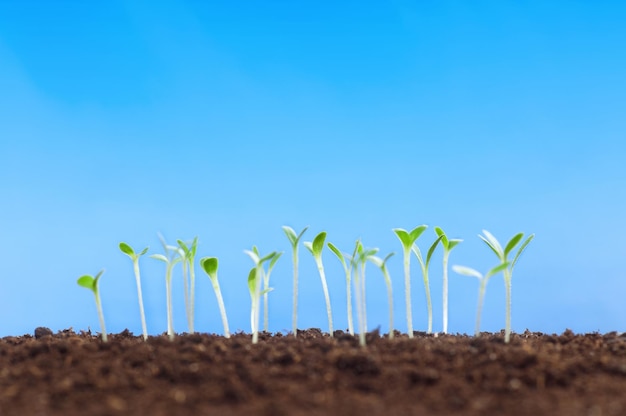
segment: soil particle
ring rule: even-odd
[[[260,333],[258,345],[252,345],[250,334],[238,333],[229,339],[207,334],[180,335],[172,342],[165,336],[150,337],[146,342],[127,331],[111,335],[108,344],[90,332],[75,333],[70,329],[53,334],[48,328],[37,328],[32,336],[0,338],[0,415],[157,415],[196,415],[200,414],[261,415],[453,415],[484,416],[505,414],[513,416],[528,415],[615,416],[626,413],[626,337],[619,333],[578,335],[569,330],[560,335],[527,332],[513,335],[510,344],[503,344],[503,334],[482,334],[476,338],[463,335],[433,335],[417,332],[412,340],[397,331],[391,341],[376,331],[367,335],[368,348],[359,347],[358,338],[337,330],[332,338],[318,329],[298,331],[298,336]]]

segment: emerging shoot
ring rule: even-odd
[[[182,259],[183,277],[186,313],[188,323],[189,333],[193,335],[194,331],[195,290],[195,259],[198,237],[195,237],[190,246],[189,246],[181,240],[177,240],[178,247],[182,252]]]
[[[269,261],[268,268],[266,273],[264,273],[263,284],[263,310],[264,314],[263,323],[263,330],[267,332],[269,327],[269,319],[268,298],[268,294],[270,290],[269,284],[270,280],[270,276],[273,268],[277,261],[282,256],[283,252],[277,252]],[[257,250],[256,254],[260,256]],[[254,246],[253,249],[257,249]]]
[[[139,253],[135,253],[132,247],[126,243],[122,242],[119,245],[120,250],[125,254],[129,256],[132,261],[136,282],[138,294],[138,298],[142,328],[142,332],[144,341],[148,338],[147,328],[144,310],[144,306],[143,302],[141,284],[139,264],[138,262],[140,257],[148,251],[147,247],[140,252]]]
[[[299,240],[308,228],[306,226],[298,235],[290,226],[283,226],[282,228],[292,247],[293,263],[293,306],[292,329],[294,337],[297,336],[297,313],[298,279],[298,250]]]
[[[265,272],[263,268],[263,263],[268,260],[271,261],[277,254],[277,252],[273,252],[266,256],[261,258],[255,246],[252,251],[248,250],[243,251],[255,262],[255,267],[250,272],[248,278],[248,286],[251,298],[251,319],[252,341],[253,344],[259,343],[258,342],[260,299],[262,295],[272,290],[270,287],[266,290],[261,290],[261,285],[264,280],[264,276]]]
[[[443,236],[439,236],[431,246],[427,253],[426,260],[424,261],[418,246],[415,243],[412,247],[413,252],[417,257],[421,268],[425,290],[427,302],[428,318],[428,327],[427,332],[428,334],[432,333],[432,305],[429,282],[429,277],[428,273],[430,261],[433,254],[438,244],[441,240]]]
[[[218,259],[214,257],[206,257],[199,260],[202,268],[209,277],[214,290],[221,316],[224,329],[224,337],[229,339],[230,335],[227,317],[221,292],[217,274],[218,268]]]
[[[426,230],[427,226],[425,225],[420,225],[409,232],[400,228],[393,229],[393,231],[399,239],[403,248],[405,287],[405,296],[407,325],[407,330],[409,338],[413,338],[413,328],[412,317],[411,296],[410,269],[410,258],[411,248],[422,233]]]
[[[351,261],[355,276],[354,280],[355,288],[355,294],[357,306],[357,314],[359,326],[359,342],[362,347],[366,346],[367,321],[365,287],[365,269],[367,261],[378,252],[378,249],[364,249],[359,239],[356,244],[354,255],[352,257]]]
[[[352,309],[351,288],[352,262],[350,262],[350,268],[346,260],[346,256],[335,246],[334,246],[330,241],[327,245],[331,251],[335,254],[341,263],[343,267],[345,273],[346,281],[346,288],[348,324],[348,330],[350,335],[354,335],[353,313]]]
[[[383,260],[376,256],[371,256],[370,259],[374,264],[380,268],[384,278],[387,289],[389,310],[389,339],[394,339],[393,313],[393,301],[392,284],[386,264],[390,257],[391,257],[395,254],[390,252]]]
[[[91,290],[94,295],[100,323],[101,329],[101,333],[102,341],[105,342],[108,340],[107,335],[103,313],[102,309],[98,283],[100,278],[104,271],[104,269],[97,273],[95,277],[88,275],[83,275],[77,280],[77,284],[90,290]]]
[[[329,336],[333,338],[333,329],[331,305],[322,259],[322,253],[324,246],[325,239],[327,234],[326,232],[321,232],[315,237],[313,242],[304,242],[304,246],[308,249],[313,256],[318,269],[322,285],[325,298],[329,327]]]
[[[173,316],[172,293],[172,286],[171,284],[172,272],[174,265],[183,259],[179,248],[175,246],[167,245],[162,236],[160,234],[159,236],[165,252],[165,254],[154,254],[149,257],[162,261],[166,264],[166,271],[165,275],[166,285],[167,319],[167,333],[170,340],[173,340],[175,335],[173,325]]]
[[[505,335],[505,343],[510,342],[511,322],[511,291],[513,269],[520,256],[530,242],[535,237],[532,233],[520,246],[512,262],[508,263],[508,267],[503,270],[506,294],[506,312]],[[524,234],[520,233],[513,236],[506,245],[504,249],[493,235],[487,231],[483,230],[484,235],[478,235],[491,249],[496,254],[502,265],[508,262],[508,256],[511,252],[523,238]]]
[[[449,255],[452,249],[462,241],[461,239],[448,239],[443,230],[439,227],[435,227],[436,234],[441,237],[441,242],[444,250],[443,257],[443,333],[447,335],[448,321],[448,265]]]

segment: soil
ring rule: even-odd
[[[533,415],[605,416],[626,414],[626,337],[616,333],[576,335],[570,331],[555,335],[528,332],[512,335],[510,344],[504,344],[502,334],[483,334],[478,338],[462,335],[428,335],[417,332],[412,340],[399,332],[393,341],[374,333],[368,334],[368,348],[359,347],[357,339],[338,330],[333,339],[316,328],[300,332],[298,336],[261,334],[258,344],[252,346],[250,335],[241,333],[227,339],[220,336],[203,334],[177,336],[173,342],[164,336],[150,337],[147,342],[127,331],[110,336],[107,344],[94,334],[67,330],[55,334],[40,327],[34,336],[0,338],[0,416],[107,415],[300,415]]]

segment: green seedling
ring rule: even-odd
[[[388,270],[386,266],[387,261],[395,254],[390,252],[383,260],[376,256],[371,256],[369,261],[371,261],[380,268],[384,278],[387,289],[389,310],[389,340],[394,338],[393,311],[393,301],[392,284],[390,276]]]
[[[534,234],[531,234],[520,246],[512,262],[510,262],[508,267],[503,270],[506,293],[506,312],[505,335],[505,343],[510,342],[511,322],[511,291],[513,269],[520,256],[530,242],[534,238]],[[478,235],[491,249],[496,255],[502,264],[507,263],[508,256],[511,252],[524,237],[524,233],[519,233],[513,236],[506,245],[504,250],[496,238],[492,234],[485,230],[482,231],[484,235]]]
[[[227,317],[221,292],[217,274],[218,268],[218,259],[214,257],[206,257],[199,260],[202,268],[206,273],[209,277],[213,287],[216,297],[221,316],[224,329],[224,337],[229,339],[230,335]]]
[[[355,252],[351,260],[353,269],[355,273],[354,281],[355,285],[355,291],[357,307],[357,314],[359,325],[359,342],[362,347],[366,347],[367,319],[365,287],[365,270],[367,261],[378,252],[378,249],[365,249],[359,239],[355,248]]]
[[[139,264],[139,258],[143,255],[148,251],[147,247],[140,252],[136,254],[131,246],[126,243],[122,242],[119,245],[120,250],[125,254],[129,256],[132,261],[136,282],[137,287],[141,321],[142,327],[142,331],[144,340],[147,340],[148,336],[142,294],[142,293]]]
[[[195,289],[195,258],[197,247],[198,237],[195,237],[190,246],[189,246],[181,240],[177,240],[179,250],[181,251],[184,289],[184,296],[189,333],[194,334]]]
[[[428,250],[425,262],[422,256],[419,248],[415,243],[412,247],[412,250],[417,257],[421,268],[423,279],[427,302],[428,320],[428,327],[427,332],[428,334],[432,333],[432,305],[429,282],[429,275],[428,273],[430,261],[435,250],[437,246],[442,239],[443,236],[439,236],[431,246]]]
[[[329,242],[327,245],[331,251],[335,254],[341,263],[343,267],[345,273],[346,281],[346,288],[348,324],[348,330],[350,335],[354,335],[354,331],[353,314],[352,308],[351,289],[352,263],[348,260],[348,262],[346,261],[346,257],[350,257],[345,255],[335,246]]]
[[[166,264],[166,271],[165,275],[166,285],[167,319],[167,333],[170,340],[173,340],[175,336],[173,324],[172,290],[171,280],[172,276],[172,271],[175,264],[183,260],[183,252],[176,246],[167,245],[161,234],[159,237],[164,248],[165,254],[154,254],[149,257],[162,261]]]
[[[103,343],[108,341],[104,318],[99,291],[99,287],[98,285],[100,277],[104,273],[104,269],[97,273],[95,277],[88,275],[84,275],[77,279],[77,283],[78,285],[86,288],[92,291],[94,295],[100,323],[101,329],[101,335]]]
[[[480,321],[487,282],[492,276],[506,269],[509,265],[508,262],[499,265],[491,269],[484,276],[479,272],[471,268],[463,266],[453,266],[453,271],[459,274],[477,278],[479,281],[479,288],[475,334],[476,337],[480,334]]]
[[[267,272],[263,275],[263,312],[264,310],[263,329],[264,331],[268,331],[269,325],[269,317],[268,300],[268,296],[270,289],[269,285],[271,272],[278,259],[282,256],[283,252],[277,252],[269,261]],[[253,250],[260,259],[260,254],[256,246],[254,246]]]
[[[298,282],[298,251],[299,241],[309,226],[305,227],[298,235],[290,226],[283,226],[282,228],[292,247],[293,263],[293,308],[292,327],[293,335],[297,337],[297,316]]]
[[[264,276],[265,272],[263,268],[263,262],[270,261],[279,254],[277,252],[273,252],[261,258],[256,247],[253,247],[252,251],[248,250],[243,251],[255,262],[255,267],[250,272],[248,278],[248,286],[251,298],[251,319],[252,343],[256,344],[258,341],[260,300],[262,295],[272,290],[272,288],[268,288],[267,290],[261,290],[261,285],[264,280]]]
[[[427,225],[420,225],[409,232],[400,228],[393,229],[393,231],[399,239],[402,245],[403,249],[405,288],[406,317],[407,319],[407,330],[409,338],[413,338],[412,308],[411,303],[411,293],[410,270],[410,256],[412,247],[421,234],[426,230]]]
[[[441,242],[444,250],[443,257],[443,333],[447,335],[448,321],[448,268],[449,254],[454,247],[464,240],[458,239],[448,239],[443,230],[439,227],[435,227],[436,234],[441,237]]]
[[[326,304],[329,328],[329,334],[332,339],[333,335],[333,324],[331,306],[329,294],[322,259],[322,253],[324,246],[325,239],[327,234],[326,232],[321,232],[315,237],[313,242],[303,242],[304,246],[308,249],[313,256],[320,276]]]

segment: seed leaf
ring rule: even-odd
[[[434,229],[437,235],[442,237],[441,241],[443,246],[445,250],[449,250],[449,242],[447,237],[444,232],[440,227],[436,226]]]
[[[504,257],[508,256],[509,252],[514,248],[523,237],[524,235],[523,233],[519,233],[512,237],[511,239],[507,244],[504,250]]]
[[[144,248],[141,252],[137,254],[137,257],[139,257],[147,253],[147,252],[149,248],[150,247],[145,247],[147,248]]]
[[[286,226],[281,227],[289,240],[291,244],[291,245],[295,247],[298,243],[298,242],[304,233],[308,228],[308,226],[303,229],[298,236],[292,227]]]
[[[135,252],[134,251],[128,244],[124,242],[120,242],[119,245],[120,250],[125,254],[126,254],[131,257],[133,257],[135,256]]]
[[[255,264],[259,264],[261,262],[259,256],[254,250],[255,249],[253,246],[253,251],[248,250],[244,250],[244,253],[248,255],[252,260]]]
[[[314,239],[312,246],[312,250],[315,256],[321,256],[323,248],[324,248],[324,244],[327,233],[323,231],[318,234]]]
[[[459,274],[472,277],[475,277],[480,280],[483,278],[482,274],[474,269],[465,266],[461,266],[456,265],[452,266],[453,271]]]
[[[494,275],[506,269],[510,264],[510,262],[505,262],[489,270],[485,276],[485,279],[488,279]]]
[[[200,265],[210,278],[211,280],[215,280],[217,276],[218,264],[218,259],[215,257],[205,257],[200,260]]]
[[[83,275],[77,280],[77,284],[90,290],[95,292],[95,280],[92,276],[88,275]]]
[[[426,262],[425,264],[427,268],[434,252],[439,242],[443,239],[444,235],[440,235],[431,246],[427,253]]]
[[[257,271],[256,267],[255,267],[250,270],[248,278],[248,286],[251,297],[254,298],[255,296],[257,284],[256,283]]]
[[[502,260],[504,259],[504,255],[503,250],[500,244],[496,238],[490,233],[486,230],[482,230],[485,235],[486,236],[479,235],[479,236],[494,252],[498,258]]]
[[[275,252],[273,257],[272,257],[268,266],[268,270],[271,271],[275,264],[281,256],[282,256],[283,252]]]
[[[155,259],[168,263],[169,261],[169,260],[165,255],[161,254],[154,254],[150,256],[151,258]]]
[[[522,244],[519,249],[512,263],[511,264],[511,268],[512,270],[518,260],[522,253],[530,242],[531,242],[534,237],[534,234],[531,234]]]
[[[450,251],[457,245],[463,241],[462,239],[451,239],[450,241],[449,239],[448,251]]]

